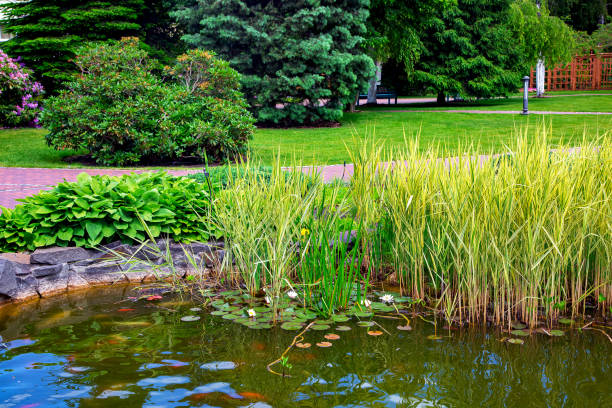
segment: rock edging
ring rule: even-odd
[[[181,278],[191,275],[202,275],[216,265],[221,263],[225,254],[223,242],[181,244],[170,240],[161,239],[154,242],[137,245],[129,245],[118,242],[111,243],[98,250],[92,250],[79,247],[51,247],[38,249],[31,253],[9,254],[0,254],[0,304],[6,302],[19,302],[38,297],[46,297],[85,287],[121,283],[140,283]]]

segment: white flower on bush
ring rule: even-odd
[[[380,300],[385,303],[393,303],[394,299],[393,295],[387,294],[380,297]]]
[[[287,291],[287,296],[292,299],[296,299],[298,297],[298,293],[296,291],[292,290],[291,289],[288,293]]]
[[[256,315],[256,313],[254,309],[248,309],[247,312],[248,316],[251,317],[255,317]]]
[[[372,302],[367,299],[363,300],[361,303],[366,307],[370,307],[371,303]]]

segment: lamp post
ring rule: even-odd
[[[523,99],[523,107],[522,114],[524,115],[528,115],[528,90],[530,78],[529,76],[524,76],[523,79],[524,86]]]

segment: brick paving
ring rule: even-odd
[[[84,172],[91,175],[104,175],[118,176],[134,172],[141,173],[149,170],[91,169],[61,169],[39,168],[4,168],[0,167],[0,206],[11,208],[20,203],[15,200],[35,194],[42,190],[48,190],[57,184],[65,180],[70,181],[76,181],[78,175]],[[198,168],[193,168],[188,170],[168,171],[170,173],[176,175],[184,175],[197,172]]]

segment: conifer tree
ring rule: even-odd
[[[340,120],[344,107],[352,102],[374,71],[374,65],[361,46],[365,34],[369,0],[183,0],[178,2],[174,15],[180,23],[186,26],[187,34],[182,38],[191,46],[214,50],[243,75],[243,90],[254,113],[259,122],[286,125],[298,123],[314,123]]]
[[[0,11],[5,17],[0,23],[6,31],[16,36],[1,46],[9,55],[20,56],[27,65],[32,68],[48,92],[56,90],[63,81],[70,80],[77,67],[70,61],[74,56],[74,51],[86,41],[102,41],[110,39],[118,39],[124,36],[139,36],[146,37],[147,31],[154,32],[155,28],[151,26],[151,11],[156,10],[160,13],[167,13],[164,0],[145,1],[145,0],[31,0],[6,3],[0,6]],[[158,35],[154,41],[160,42]]]

